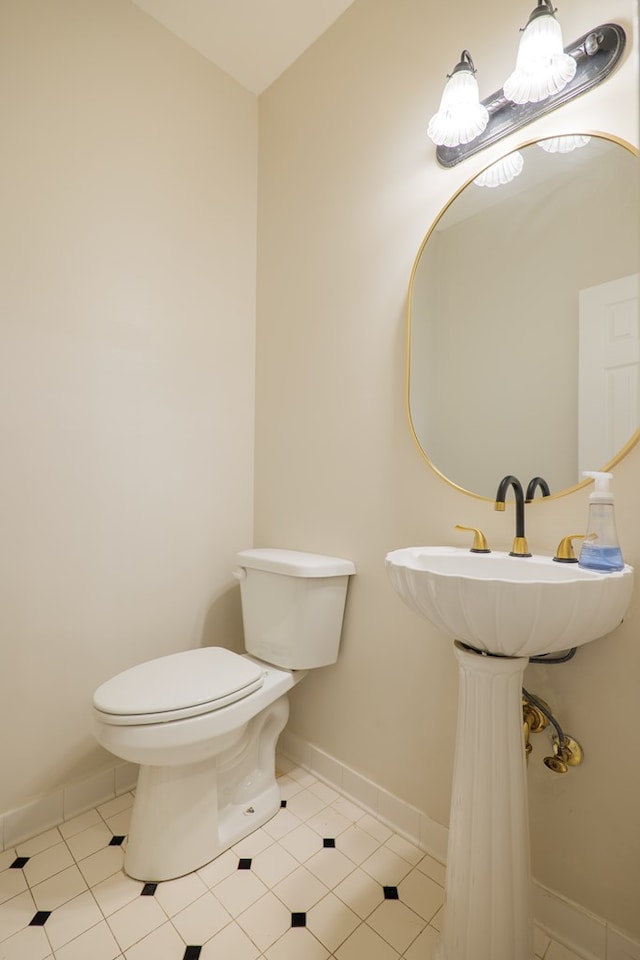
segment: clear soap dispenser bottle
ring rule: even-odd
[[[595,488],[589,498],[589,512],[586,532],[579,557],[579,565],[587,569],[603,572],[622,571],[624,563],[618,539],[614,510],[614,498],[609,485],[613,474],[593,471],[584,471],[583,476],[594,478]]]

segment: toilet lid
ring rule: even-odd
[[[148,723],[199,715],[242,699],[263,685],[264,675],[263,669],[253,661],[223,648],[207,647],[164,656],[135,666],[119,674],[102,684],[94,693],[93,704],[101,713],[112,715],[112,723]]]

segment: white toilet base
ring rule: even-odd
[[[218,755],[197,762],[175,766],[141,765],[124,861],[125,872],[134,879],[151,882],[173,879],[198,869],[268,821],[280,809],[280,795],[275,775],[275,758],[276,742],[288,719],[289,706],[286,695],[279,698],[240,729],[234,742]]]

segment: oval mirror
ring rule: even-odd
[[[640,180],[637,153],[627,145],[602,136],[591,136],[581,148],[553,154],[536,142],[519,149],[523,171],[510,182],[491,188],[471,181],[456,194],[431,227],[420,250],[412,272],[409,294],[408,406],[413,433],[427,461],[442,477],[471,495],[493,499],[500,477],[515,473],[525,486],[536,475],[545,477],[554,496],[580,484],[583,470],[609,468],[638,440],[640,423],[639,308],[640,229],[637,216]]]

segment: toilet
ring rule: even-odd
[[[289,716],[288,693],[310,670],[333,663],[337,660],[349,577],[356,572],[351,560],[288,550],[262,548],[240,551],[234,576],[239,579],[246,654],[237,654],[221,647],[204,647],[167,655],[132,667],[100,685],[93,696],[93,731],[98,743],[117,756],[140,766],[124,862],[125,873],[138,880],[155,882],[176,878],[198,869],[268,821],[281,807],[275,772],[276,744]]]

